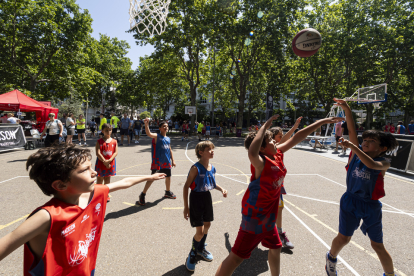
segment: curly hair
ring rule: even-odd
[[[197,158],[199,159],[201,158],[201,154],[200,156],[199,151],[204,151],[206,148],[213,149],[215,148],[214,144],[210,141],[204,141],[200,142],[196,145],[195,150]]]
[[[44,194],[50,196],[56,193],[56,191],[51,184],[58,179],[64,182],[70,181],[71,173],[81,164],[87,160],[91,160],[92,156],[89,149],[81,148],[74,145],[61,144],[56,146],[43,148],[28,157],[26,164],[26,171],[30,168],[29,175],[30,179],[34,180]]]
[[[281,132],[283,136],[283,130],[279,127],[273,127],[269,130],[272,134],[272,137],[274,137],[274,136],[279,134],[279,132]]]
[[[379,156],[381,157],[385,156],[386,152],[388,151],[392,151],[397,148],[399,144],[398,143],[394,136],[390,133],[386,133],[382,131],[374,130],[366,130],[368,131],[364,131],[362,135],[362,139],[364,139],[369,138],[378,140],[380,143],[380,147],[387,147],[387,150],[382,152]]]
[[[258,134],[254,131],[250,132],[249,132],[245,139],[244,144],[245,147],[248,151],[250,147],[252,142],[256,136]],[[271,139],[273,139],[273,135],[271,131],[267,130],[266,130],[263,141],[262,142],[261,147],[266,147],[267,141]]]

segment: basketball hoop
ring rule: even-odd
[[[137,31],[140,33],[147,31],[150,36],[153,36],[155,32],[159,35],[165,31],[167,25],[166,20],[168,14],[168,10],[171,0],[130,0],[130,7],[129,11],[130,17],[130,29],[132,30],[136,27]]]
[[[189,116],[191,117],[193,112],[192,111],[188,111]]]

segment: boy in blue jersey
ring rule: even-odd
[[[199,255],[207,261],[212,261],[213,257],[211,253],[205,249],[206,244],[205,243],[209,229],[214,218],[213,211],[212,200],[210,190],[216,189],[222,192],[223,196],[227,198],[227,191],[218,185],[216,184],[215,177],[216,171],[215,167],[210,164],[209,160],[213,158],[214,154],[214,144],[210,141],[204,141],[197,144],[195,149],[196,155],[199,161],[192,166],[189,172],[187,180],[183,189],[184,205],[184,217],[187,221],[189,217],[190,219],[191,226],[196,228],[196,233],[193,238],[192,247],[186,261],[186,268],[190,271],[194,271],[196,263],[196,256]],[[191,188],[190,199],[190,203],[188,206],[188,189]]]
[[[170,190],[171,178],[171,169],[176,166],[171,149],[171,145],[170,138],[166,136],[169,128],[167,122],[163,121],[159,123],[159,127],[160,133],[152,133],[149,128],[149,118],[146,118],[144,121],[146,133],[148,137],[152,138],[151,157],[152,157],[151,170],[152,174],[159,172],[166,174],[165,180],[166,188],[164,197],[167,198],[176,199],[176,195]],[[145,205],[145,196],[153,181],[147,181],[143,190],[139,197],[139,200],[135,203],[143,206]]]
[[[209,140],[210,139],[210,135],[211,133],[210,134],[211,128],[209,121],[205,127],[206,131],[205,136],[206,134],[206,140]]]
[[[220,135],[221,129],[220,125],[217,123],[215,131],[216,131],[216,137],[218,141]]]
[[[365,131],[362,135],[363,140],[362,144],[358,147],[359,143],[356,132],[351,110],[347,103],[344,100],[334,99],[337,103],[345,112],[346,120],[348,127],[350,141],[341,138],[340,143],[348,148],[352,150],[346,167],[347,173],[347,190],[342,197],[340,203],[339,226],[339,233],[332,242],[331,250],[326,254],[326,264],[325,269],[328,276],[337,276],[336,267],[337,257],[342,248],[350,241],[355,230],[359,227],[361,219],[363,220],[361,228],[362,232],[370,238],[372,247],[376,253],[383,267],[385,276],[394,276],[394,270],[392,258],[383,245],[382,218],[382,205],[379,199],[385,196],[384,185],[384,177],[385,173],[390,166],[389,162],[383,158],[386,152],[394,149],[399,146],[395,138],[391,134],[380,131],[372,130]]]
[[[289,138],[286,142],[279,144],[272,138],[272,133],[268,130],[272,124],[273,120],[277,119],[279,115],[275,115],[268,120],[258,132],[250,132],[245,140],[245,147],[248,151],[248,156],[251,163],[254,168],[250,183],[243,197],[241,206],[242,212],[242,220],[237,237],[229,255],[222,263],[216,272],[216,276],[230,276],[234,271],[244,260],[249,258],[253,250],[261,243],[264,247],[269,248],[268,258],[271,275],[276,276],[280,275],[280,255],[282,244],[277,229],[276,224],[280,194],[283,181],[287,172],[283,162],[283,157],[284,153],[303,140],[310,134],[323,124],[340,122],[343,118],[327,118],[320,120],[297,132],[293,137]]]

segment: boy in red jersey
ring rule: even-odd
[[[392,258],[384,246],[383,242],[382,219],[382,205],[379,199],[385,196],[384,183],[384,176],[391,164],[384,158],[386,151],[392,151],[398,147],[398,143],[392,134],[374,130],[367,130],[362,135],[363,141],[360,146],[358,140],[351,109],[344,100],[334,99],[337,103],[345,112],[350,141],[341,138],[340,143],[348,148],[352,148],[346,168],[347,172],[346,185],[347,183],[347,190],[341,198],[340,202],[339,225],[339,232],[332,242],[331,248],[326,255],[326,264],[325,269],[328,276],[337,276],[336,266],[337,262],[337,257],[343,247],[349,243],[355,231],[359,226],[362,219],[361,231],[370,238],[371,245],[378,257],[382,265],[384,272],[383,276],[394,276],[394,270]]]
[[[142,182],[150,180],[158,180],[164,178],[165,174],[157,174],[145,177],[131,177],[106,185],[94,185],[96,180],[96,173],[93,169],[90,161],[91,157],[90,150],[65,144],[54,147],[43,148],[28,158],[25,168],[30,169],[29,175],[46,195],[53,195],[52,199],[44,205],[36,209],[17,229],[0,239],[0,261],[23,244],[24,246],[24,276],[75,275],[94,275],[97,255],[105,214],[108,193],[127,188]]]
[[[277,119],[279,115],[275,115],[268,120],[260,129],[257,134],[253,132],[249,133],[245,140],[245,146],[248,151],[248,157],[255,169],[255,173],[249,186],[242,199],[242,220],[237,238],[229,255],[218,268],[215,276],[231,275],[234,271],[244,260],[249,258],[251,253],[257,246],[261,242],[263,246],[270,249],[268,255],[269,265],[272,276],[280,275],[280,254],[282,245],[275,225],[276,223],[281,186],[287,171],[283,163],[283,154],[304,139],[316,129],[324,124],[342,121],[342,118],[328,118],[320,120],[301,130],[294,136],[284,143],[277,145],[273,139],[270,131],[266,131],[270,128],[273,120]]]

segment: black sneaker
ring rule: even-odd
[[[174,192],[169,191],[165,191],[165,195],[164,196],[165,198],[176,199],[176,195],[174,194],[172,193]]]
[[[146,205],[145,204],[145,195],[147,194],[141,193],[139,197],[139,200],[135,203],[142,206]]]

